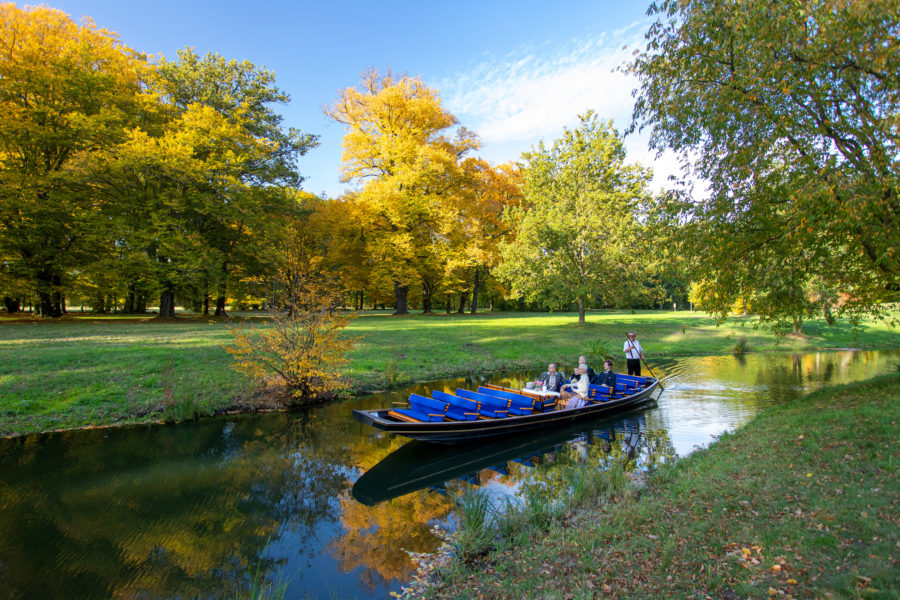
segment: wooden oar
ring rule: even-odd
[[[660,389],[662,390],[664,389],[659,378],[657,378],[650,367],[647,363],[642,354],[642,352],[639,352],[639,357],[648,371],[652,377],[657,379]],[[628,335],[626,333],[626,341],[632,344],[632,349],[634,349],[634,346],[630,339],[628,339]]]

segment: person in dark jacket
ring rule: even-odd
[[[595,385],[605,385],[611,388],[614,388],[616,384],[616,373],[612,371],[613,365],[613,360],[604,360],[604,370],[597,375]]]
[[[587,360],[586,356],[579,356],[579,367],[586,369],[589,381],[594,385],[597,375],[593,368],[589,367],[587,364]]]

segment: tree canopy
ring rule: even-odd
[[[275,75],[246,61],[228,61],[213,53],[201,59],[190,50],[181,51],[176,62],[152,61],[128,48],[112,33],[98,28],[89,20],[79,25],[59,10],[1,4],[0,9],[0,217],[0,286],[4,296],[35,294],[41,315],[57,317],[65,311],[65,294],[79,293],[96,310],[106,310],[106,297],[125,298],[127,311],[143,312],[150,294],[160,293],[160,316],[174,316],[176,290],[187,306],[208,305],[210,290],[217,290],[217,313],[223,312],[227,286],[275,268],[270,254],[288,217],[298,209],[292,192],[303,182],[296,159],[316,144],[316,137],[285,126],[274,106],[290,99],[275,86]]]
[[[364,74],[361,87],[344,89],[336,101],[325,109],[328,115],[347,127],[343,142],[343,171],[345,180],[361,186],[347,199],[364,223],[360,231],[370,266],[369,275],[373,280],[392,284],[397,314],[406,314],[410,286],[421,285],[426,313],[430,311],[432,297],[460,255],[459,248],[477,238],[483,241],[491,235],[464,229],[480,216],[478,199],[489,182],[484,175],[491,170],[489,165],[466,160],[466,155],[480,146],[476,136],[458,124],[456,118],[442,106],[437,91],[427,87],[420,79],[407,76],[382,75],[373,70]],[[472,255],[477,285],[478,268],[486,257]]]
[[[628,67],[640,79],[631,128],[650,128],[652,146],[681,153],[694,175],[709,183],[708,195],[671,194],[665,207],[669,221],[676,223],[683,250],[694,255],[693,276],[712,282],[716,300],[707,306],[724,315],[734,300],[755,291],[769,294],[774,279],[782,284],[796,276],[792,260],[801,260],[803,277],[843,293],[841,305],[846,312],[878,311],[881,301],[896,299],[900,284],[900,169],[898,163],[900,96],[900,4],[895,0],[827,2],[749,0],[745,2],[668,0],[652,3],[648,13],[657,19],[646,34],[647,44]],[[779,315],[763,307],[778,304],[758,303],[765,315],[779,321]]]
[[[591,111],[580,118],[580,127],[568,130],[548,148],[542,142],[531,152],[524,155],[526,171],[523,206],[509,211],[508,217],[514,224],[516,235],[514,240],[502,246],[502,262],[497,270],[499,276],[510,284],[512,296],[524,296],[558,309],[576,301],[579,308],[579,323],[584,323],[585,303],[594,298],[608,305],[616,305],[636,294],[635,286],[641,282],[643,267],[640,257],[644,250],[638,217],[640,204],[650,198],[647,189],[651,176],[650,169],[625,163],[626,154],[622,140],[609,122],[602,122]]]

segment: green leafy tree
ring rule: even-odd
[[[202,262],[210,261],[214,263],[198,270],[214,276],[217,290],[215,314],[224,317],[228,283],[242,272],[260,272],[271,250],[264,230],[279,223],[271,216],[291,213],[293,200],[286,188],[299,188],[303,180],[297,168],[296,160],[317,144],[317,137],[283,125],[283,117],[273,107],[289,102],[289,96],[275,85],[275,74],[248,61],[228,60],[212,52],[201,58],[190,48],[179,51],[177,62],[163,61],[158,68],[160,86],[169,102],[179,111],[190,111],[196,104],[210,108],[240,132],[236,138],[212,137],[215,143],[197,147],[196,158],[205,162],[204,181],[198,183],[198,203],[189,217],[207,252],[202,253]],[[202,286],[208,288],[209,277],[204,274]]]
[[[809,278],[844,292],[844,312],[879,312],[879,303],[896,297],[900,286],[900,213],[897,116],[900,112],[900,3],[894,0],[832,2],[751,0],[745,2],[668,0],[652,3],[649,13],[657,18],[646,35],[647,45],[628,67],[640,80],[631,128],[650,127],[653,147],[680,152],[695,174],[709,183],[708,196],[699,199],[687,193],[670,195],[666,209],[685,251],[694,255],[693,275],[718,289],[703,301],[719,298],[713,310],[724,314],[726,307],[749,292],[766,295]],[[757,307],[778,322],[778,303],[761,302]],[[802,278],[796,271],[792,257],[802,256]]]
[[[296,168],[296,159],[315,143],[316,137],[280,128],[281,118],[270,105],[288,98],[274,87],[272,74],[249,63],[228,62],[214,54],[199,60],[192,52],[184,51],[179,63],[162,63],[153,85],[165,102],[167,118],[158,127],[131,131],[126,142],[104,157],[102,187],[104,194],[121,197],[120,205],[130,207],[119,215],[121,226],[117,247],[132,253],[144,253],[149,258],[160,295],[160,317],[173,317],[176,289],[185,296],[183,303],[207,307],[210,288],[217,289],[216,315],[223,315],[228,282],[275,270],[270,258],[283,223],[297,209],[292,190],[303,181]]]
[[[534,150],[523,156],[525,163],[524,205],[507,213],[515,225],[516,237],[514,241],[502,245],[502,261],[495,273],[510,284],[512,296],[538,301],[555,309],[576,302],[579,309],[579,323],[584,323],[585,303],[593,298],[607,304],[618,304],[620,299],[634,295],[640,272],[639,253],[644,251],[640,241],[641,229],[636,218],[641,203],[649,199],[647,186],[651,178],[650,169],[625,163],[626,154],[622,140],[609,122],[601,122],[591,111],[581,119],[579,127],[565,132],[549,149],[542,143]]]

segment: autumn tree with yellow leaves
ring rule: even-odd
[[[373,70],[364,74],[361,86],[343,89],[337,100],[325,109],[328,115],[347,127],[343,142],[343,176],[345,181],[358,184],[360,188],[353,197],[368,224],[366,235],[366,249],[371,258],[372,276],[390,281],[393,286],[396,314],[407,314],[410,285],[421,283],[421,273],[434,254],[442,252],[449,244],[448,235],[453,226],[454,205],[462,180],[461,163],[466,154],[479,146],[474,133],[457,126],[457,119],[443,107],[436,91],[428,87],[419,79],[406,76],[398,77],[389,72],[383,76]]]
[[[160,316],[173,318],[176,292],[183,305],[208,305],[211,292],[216,295],[216,312],[222,316],[228,287],[245,278],[273,272],[272,256],[280,227],[295,210],[292,192],[303,183],[295,161],[316,143],[316,137],[285,126],[273,106],[290,98],[275,86],[275,75],[246,61],[227,60],[213,53],[199,58],[190,49],[180,52],[176,61],[152,60],[126,47],[114,33],[99,28],[88,19],[79,25],[59,10],[1,4],[0,9],[0,245],[0,293],[36,296],[42,316],[59,317],[65,310],[64,295],[74,292],[86,293],[95,310],[105,310],[106,297],[125,298],[128,310],[143,311],[151,294],[159,293]]]
[[[12,3],[0,4],[0,254],[8,261],[9,269],[5,276],[28,286],[38,298],[40,314],[56,317],[62,313],[62,292],[73,269],[98,257],[110,233],[110,199],[92,193],[91,155],[124,142],[128,131],[155,110],[152,98],[145,93],[149,66],[145,57],[125,46],[116,35],[87,20],[79,26],[59,10],[40,7],[18,8]]]

